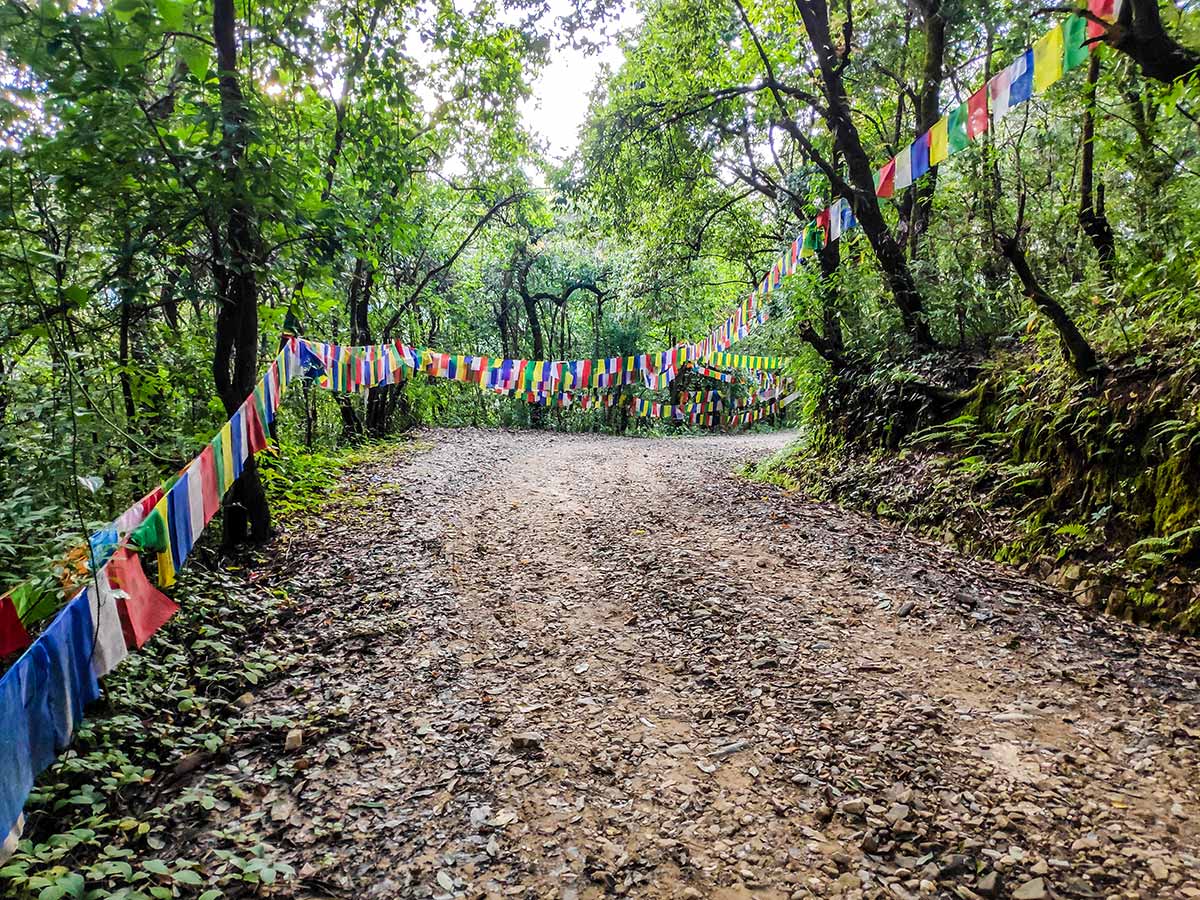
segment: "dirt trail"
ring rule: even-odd
[[[737,480],[735,466],[785,444],[785,435],[650,440],[439,430],[423,436],[425,447],[358,470],[312,528],[280,538],[262,576],[296,598],[287,629],[299,663],[250,706],[264,731],[209,777],[235,787],[195,838],[202,845],[261,832],[299,871],[288,892],[305,897],[916,897],[1200,897],[1199,656],[1186,643],[1076,612],[1069,600],[993,566],[977,563],[860,516]],[[301,727],[302,747],[284,751],[284,732]]]

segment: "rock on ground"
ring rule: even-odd
[[[1080,612],[1061,595],[998,567],[970,560],[861,516],[734,478],[736,465],[784,445],[786,435],[654,439],[461,430],[426,433],[427,449],[405,451],[346,475],[343,492],[304,529],[278,538],[256,575],[293,597],[285,636],[300,663],[256,697],[251,708],[263,733],[232,749],[226,765],[203,775],[224,799],[197,828],[196,853],[248,835],[267,841],[298,873],[279,893],[307,897],[921,897],[1200,897],[1197,653],[1179,640]]]

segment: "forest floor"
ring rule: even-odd
[[[738,464],[774,452],[793,436],[784,434],[654,439],[459,430],[422,432],[415,444],[346,474],[341,488],[309,523],[277,538],[250,576],[292,595],[277,632],[298,660],[285,676],[244,700],[265,731],[185,777],[229,788],[188,839],[193,855],[253,833],[298,871],[280,892],[301,897],[743,898],[824,897],[1200,897],[1200,655],[1195,644],[1078,610],[1067,597],[997,566],[974,561],[866,517],[736,478]]]

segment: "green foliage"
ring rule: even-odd
[[[203,884],[229,889],[242,882],[265,883],[294,875],[286,865],[270,863],[270,851],[261,845],[233,848],[229,854],[245,852],[250,860],[218,868],[189,859],[176,823],[180,807],[191,805],[202,811],[214,809],[214,795],[200,784],[177,797],[159,788],[181,759],[211,757],[235,743],[243,729],[252,726],[235,699],[248,689],[260,689],[289,662],[271,651],[271,640],[265,640],[271,611],[286,599],[255,588],[235,577],[192,566],[181,580],[177,595],[182,610],[147,644],[104,679],[104,700],[82,723],[71,748],[40,778],[26,808],[27,827],[17,852],[0,871],[6,896],[21,898],[104,897],[145,898],[195,897]],[[211,890],[200,895],[211,900],[224,892]]]

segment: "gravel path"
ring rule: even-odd
[[[298,664],[249,706],[265,730],[206,777],[234,786],[196,838],[202,844],[262,833],[299,873],[281,892],[303,897],[740,898],[828,897],[1200,897],[1199,655],[1185,642],[1079,612],[1062,596],[995,566],[978,563],[858,515],[736,479],[737,465],[782,447],[789,435],[650,439],[467,431],[428,431],[417,446],[347,475],[344,491],[308,529],[279,538],[258,575],[295,599],[285,627]]]

